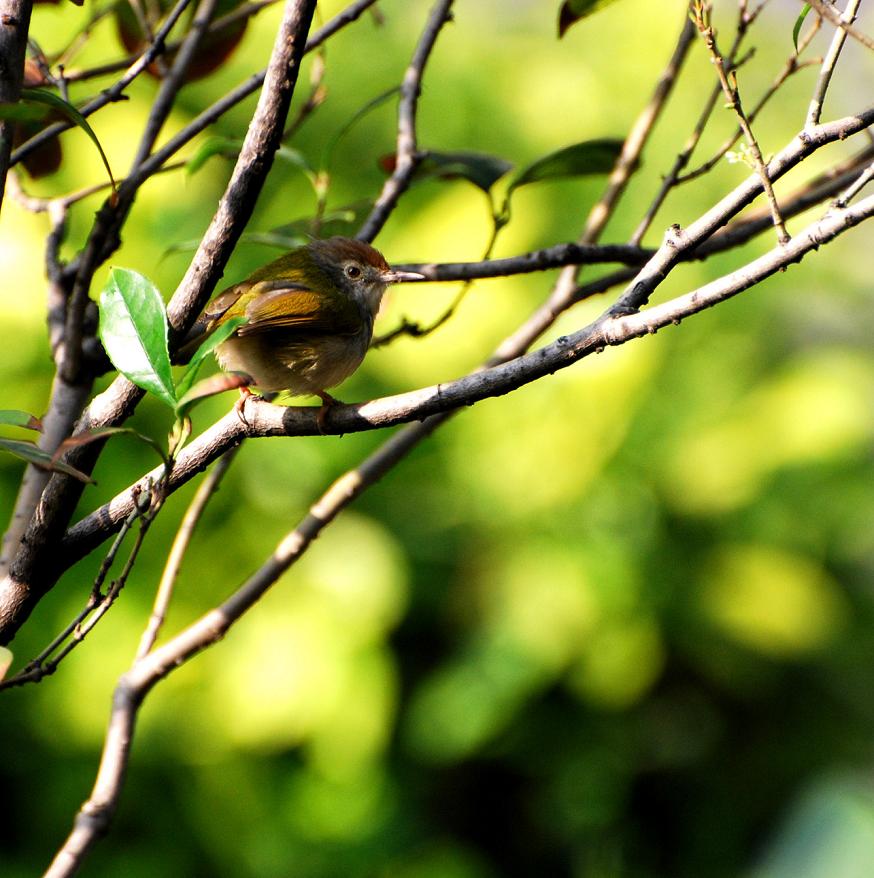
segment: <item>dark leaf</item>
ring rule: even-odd
[[[414,177],[418,179],[433,178],[450,180],[463,178],[487,193],[496,181],[502,177],[513,167],[512,163],[500,157],[473,152],[441,152],[429,151],[418,165]]]
[[[616,0],[565,0],[560,8],[558,24],[558,32],[559,38],[563,37],[568,28],[580,20],[613,3]]]
[[[522,186],[537,182],[562,178],[611,173],[623,146],[623,141],[614,139],[594,139],[569,146],[547,155],[520,171],[510,184],[508,195]]]
[[[167,338],[167,320],[164,304],[158,291],[149,280],[136,272],[114,267],[100,297],[100,313],[99,334],[107,353],[115,368],[135,384],[156,396],[173,409],[177,405],[170,365]]]
[[[29,442],[7,439],[0,439],[0,449],[5,451],[42,469],[62,473],[73,477],[82,482],[94,484],[94,480],[79,470],[63,462],[54,460],[51,455]]]
[[[115,191],[115,183],[108,160],[100,143],[95,133],[85,118],[74,106],[52,92],[42,89],[23,89],[22,94],[22,101],[40,103],[60,112],[84,131],[93,142],[99,153],[108,175],[111,185]]]

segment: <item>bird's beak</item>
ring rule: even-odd
[[[426,280],[425,275],[416,272],[404,271],[398,271],[393,269],[382,273],[382,280],[387,284],[392,284],[404,282],[419,281]]]

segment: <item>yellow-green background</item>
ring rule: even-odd
[[[85,864],[84,876],[487,878],[502,876],[865,877],[874,859],[874,686],[874,516],[870,232],[864,225],[778,277],[676,328],[607,352],[508,396],[464,410],[359,500],[223,642],[176,673],[150,695],[141,713],[128,780],[114,828]],[[428,66],[419,117],[422,147],[495,153],[521,165],[579,139],[625,135],[674,46],[684,3],[622,0],[555,40],[556,2],[460,2]],[[54,676],[35,686],[0,694],[0,875],[34,876],[47,864],[93,781],[114,683],[132,659],[169,543],[193,485],[171,498],[152,530],[134,575],[109,616]],[[173,632],[217,602],[260,563],[326,485],[388,436],[367,435],[248,442],[204,517],[181,577],[167,627]],[[457,377],[477,365],[548,294],[551,274],[479,282],[451,323],[426,340],[403,340],[373,353],[338,396],[357,401]],[[44,323],[42,244],[48,220],[24,212],[7,196],[0,224],[4,342],[0,347],[0,407],[43,412],[52,379]],[[327,100],[292,144],[313,161],[354,111],[399,80],[427,12],[427,3],[386,0],[382,28],[367,16],[327,44]],[[165,250],[203,234],[231,167],[218,157],[193,177],[171,172],[144,185],[113,263],[142,271],[169,297],[185,270],[186,255]],[[472,185],[426,181],[409,192],[376,242],[393,262],[477,259],[488,237],[487,201]],[[714,75],[699,45],[604,240],[626,240],[696,118]],[[574,239],[603,180],[548,183],[519,191],[497,256]],[[393,149],[393,103],[358,123],[336,153],[330,203],[336,207],[374,196],[383,180],[376,160]],[[279,10],[261,13],[218,76],[186,87],[166,128],[169,134],[267,60]],[[12,644],[19,661],[32,657],[81,607],[100,559],[96,554],[67,575]],[[760,49],[740,75],[751,101],[788,58],[797,2],[772,3],[753,39]],[[131,98],[92,119],[116,172],[123,175],[157,86],[144,77],[130,89]],[[99,505],[155,463],[148,449],[119,437],[104,452],[80,511]],[[297,171],[278,164],[249,229],[265,231],[312,212],[312,195]],[[672,221],[686,225],[750,172],[723,161],[713,174],[676,194],[653,225],[651,244]],[[797,75],[757,126],[765,154],[779,150],[801,126],[816,72]],[[69,132],[60,173],[25,185],[33,193],[54,195],[102,179],[99,159],[82,132]],[[851,44],[826,107],[829,118],[860,108],[873,68],[869,57]],[[426,285],[393,292],[381,326],[437,316],[455,292],[453,286]],[[658,292],[660,299],[688,290],[774,245],[768,234],[745,252],[679,268]],[[59,47],[90,11],[66,5],[35,10],[32,32],[47,51]],[[225,273],[234,281],[276,252],[255,244],[239,246]],[[72,211],[66,253],[80,248],[99,201],[91,198]],[[170,427],[166,409],[146,399],[133,423],[158,438]],[[116,50],[113,27],[105,21],[76,64],[95,63]],[[10,511],[21,467],[0,456],[0,502]],[[578,329],[605,306],[599,299],[565,314],[552,334]],[[253,98],[216,124],[215,133],[240,137],[254,105]],[[731,128],[731,115],[719,110],[699,156],[706,157]],[[197,429],[228,410],[227,395],[196,411]],[[721,39],[729,40],[735,4],[716,3]],[[819,168],[849,148],[838,145],[804,165]],[[319,3],[325,20],[343,4]],[[803,183],[802,169],[778,191]]]

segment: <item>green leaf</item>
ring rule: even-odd
[[[5,439],[0,439],[0,450],[5,451],[42,469],[58,472],[71,476],[82,482],[95,484],[94,480],[79,470],[63,462],[55,460],[45,451],[39,448],[33,443],[19,440]]]
[[[615,0],[565,0],[560,8],[558,24],[558,34],[559,38],[563,37],[568,28],[582,19],[615,2]]]
[[[32,102],[44,104],[58,111],[64,115],[84,131],[92,141],[97,149],[108,174],[110,182],[115,192],[116,186],[108,160],[100,143],[94,131],[83,115],[71,104],[52,92],[42,89],[23,89],[22,94],[22,100],[26,102]]]
[[[611,173],[624,145],[622,140],[604,138],[586,141],[569,146],[547,155],[520,171],[510,183],[508,195],[522,186],[538,182],[570,177]]]
[[[0,410],[0,424],[21,427],[37,431],[42,431],[42,425],[41,420],[26,412],[15,410]]]
[[[100,297],[100,311],[99,334],[108,355],[115,368],[135,384],[160,399],[172,409],[176,404],[176,396],[171,372],[167,341],[168,331],[165,307],[158,290],[148,279],[131,270],[114,267]]]
[[[186,370],[176,387],[176,391],[178,402],[176,407],[177,415],[181,416],[180,412],[183,400],[192,388],[198,371],[203,362],[215,349],[219,345],[232,335],[239,326],[247,322],[247,318],[243,316],[228,320],[220,326],[201,344],[192,357]]]
[[[512,163],[500,157],[474,152],[444,152],[428,151],[416,169],[414,178],[465,179],[488,194],[493,185],[513,167]]]
[[[34,106],[23,103],[19,102],[0,105],[0,119],[18,122],[36,122],[45,118],[49,112],[48,109],[42,106]]]
[[[205,399],[223,392],[247,386],[252,383],[251,377],[241,373],[221,373],[209,377],[195,384],[179,401],[176,413],[178,418],[185,419],[193,406]]]
[[[213,136],[206,139],[195,151],[185,164],[185,172],[187,176],[192,176],[203,167],[210,158],[219,155],[233,159],[238,155],[242,145],[242,140],[219,136]]]
[[[805,19],[811,10],[811,7],[809,3],[805,3],[800,13],[795,22],[792,33],[793,44],[796,55],[798,52],[798,41],[802,25]]]

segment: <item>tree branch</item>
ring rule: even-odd
[[[211,291],[232,248],[250,215],[267,175],[282,132],[316,0],[287,0],[286,11],[278,32],[263,90],[235,169],[212,223],[168,311],[177,318],[194,315]],[[63,534],[81,492],[81,485],[66,477],[52,477],[7,574],[0,584],[0,640],[8,642],[39,600],[51,586],[39,572],[49,560],[42,549]],[[129,416],[143,393],[124,378],[118,378],[106,392],[91,403],[78,428],[84,432],[93,427],[117,425]],[[73,453],[90,472],[103,443],[97,442]]]
[[[32,7],[32,0],[0,0],[0,103],[16,103],[19,99],[22,85],[24,64]],[[14,134],[14,122],[10,120],[0,120],[0,208],[2,205],[7,174],[11,164],[12,143]]]

